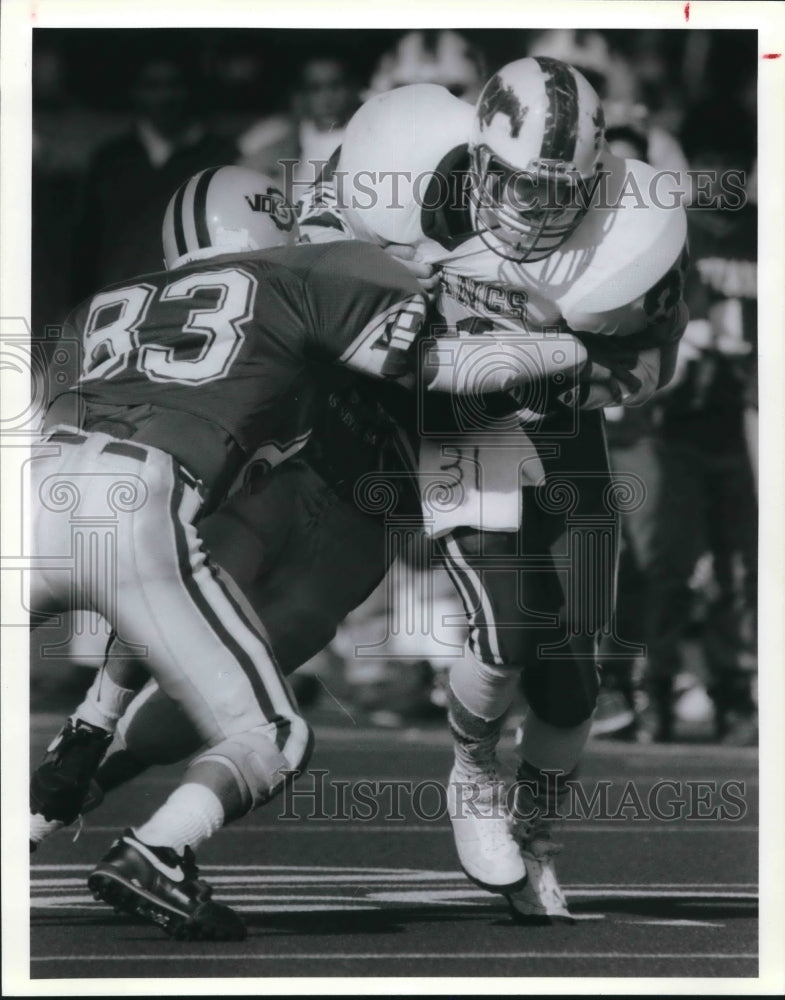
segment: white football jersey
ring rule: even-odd
[[[423,260],[439,265],[441,277],[439,308],[448,326],[480,332],[491,327],[532,332],[568,329],[620,335],[639,331],[680,298],[687,215],[672,191],[674,182],[640,161],[616,158],[606,149],[601,158],[601,172],[586,215],[568,240],[546,258],[521,264],[502,255],[510,250],[488,233],[476,234],[467,188],[471,176],[467,140],[475,111],[443,88],[433,85],[412,85],[377,96],[361,107],[349,124],[331,177],[327,177],[302,200],[300,225],[303,236],[312,241],[355,238],[386,245],[393,243],[414,246]]]

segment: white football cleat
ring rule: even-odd
[[[521,855],[524,861],[528,877],[526,883],[516,891],[507,894],[507,900],[517,920],[528,923],[547,924],[555,922],[575,923],[556,875],[554,858],[563,847],[551,839],[553,820],[538,817],[531,821],[517,821],[514,828]]]
[[[449,778],[447,800],[456,848],[461,866],[469,878],[479,886],[492,892],[506,893],[520,888],[527,879],[527,869],[512,830],[512,819],[506,807],[504,782],[494,773],[467,773],[455,765]]]

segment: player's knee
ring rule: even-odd
[[[539,670],[533,675],[526,678],[524,688],[526,699],[533,712],[543,721],[557,727],[569,728],[579,725],[589,719],[594,711],[599,690],[599,676],[595,663],[590,661],[572,664],[554,663],[552,667]]]
[[[232,775],[242,799],[250,810],[266,803],[276,795],[307,766],[313,747],[313,734],[307,723],[297,716],[286,720],[278,731],[284,735],[277,739],[271,738],[270,725],[261,726],[232,736],[201,753],[192,764],[209,761],[223,765]]]

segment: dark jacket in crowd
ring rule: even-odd
[[[160,270],[162,266],[161,226],[167,204],[179,185],[199,170],[236,162],[238,155],[234,140],[201,132],[194,142],[178,147],[161,167],[154,166],[143,143],[135,131],[111,141],[97,150],[90,163],[84,187],[83,204],[75,242],[71,307],[103,285],[150,271]]]
[[[663,398],[661,435],[718,454],[743,441],[743,415],[746,408],[756,406],[757,320],[757,208],[748,204],[736,211],[692,209],[688,212],[691,267],[688,274],[685,294],[691,321],[704,320],[710,324],[711,338],[699,358],[689,361],[683,380]]]

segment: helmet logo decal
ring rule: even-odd
[[[265,194],[255,193],[252,198],[248,195],[243,196],[253,212],[262,212],[268,214],[278,229],[287,232],[292,229],[295,217],[293,209],[286,200],[282,192],[272,187],[268,187]]]
[[[599,104],[592,118],[592,122],[595,127],[594,138],[594,145],[595,151],[599,151],[605,132],[605,122],[603,108]]]
[[[482,126],[488,127],[497,113],[505,114],[510,119],[510,133],[512,138],[518,138],[528,109],[522,106],[512,87],[504,85],[500,76],[496,73],[487,84],[482,94],[478,111],[478,116]]]
[[[162,228],[164,260],[168,270],[197,259],[234,253],[240,253],[293,244],[298,236],[296,214],[273,177],[243,167],[227,165],[206,169],[194,174],[177,189],[167,205]]]
[[[575,77],[567,65],[557,60],[544,57],[536,57],[536,61],[540,66],[545,76],[544,82],[548,107],[540,155],[544,159],[560,160],[569,162],[574,159],[578,128],[578,92]]]

